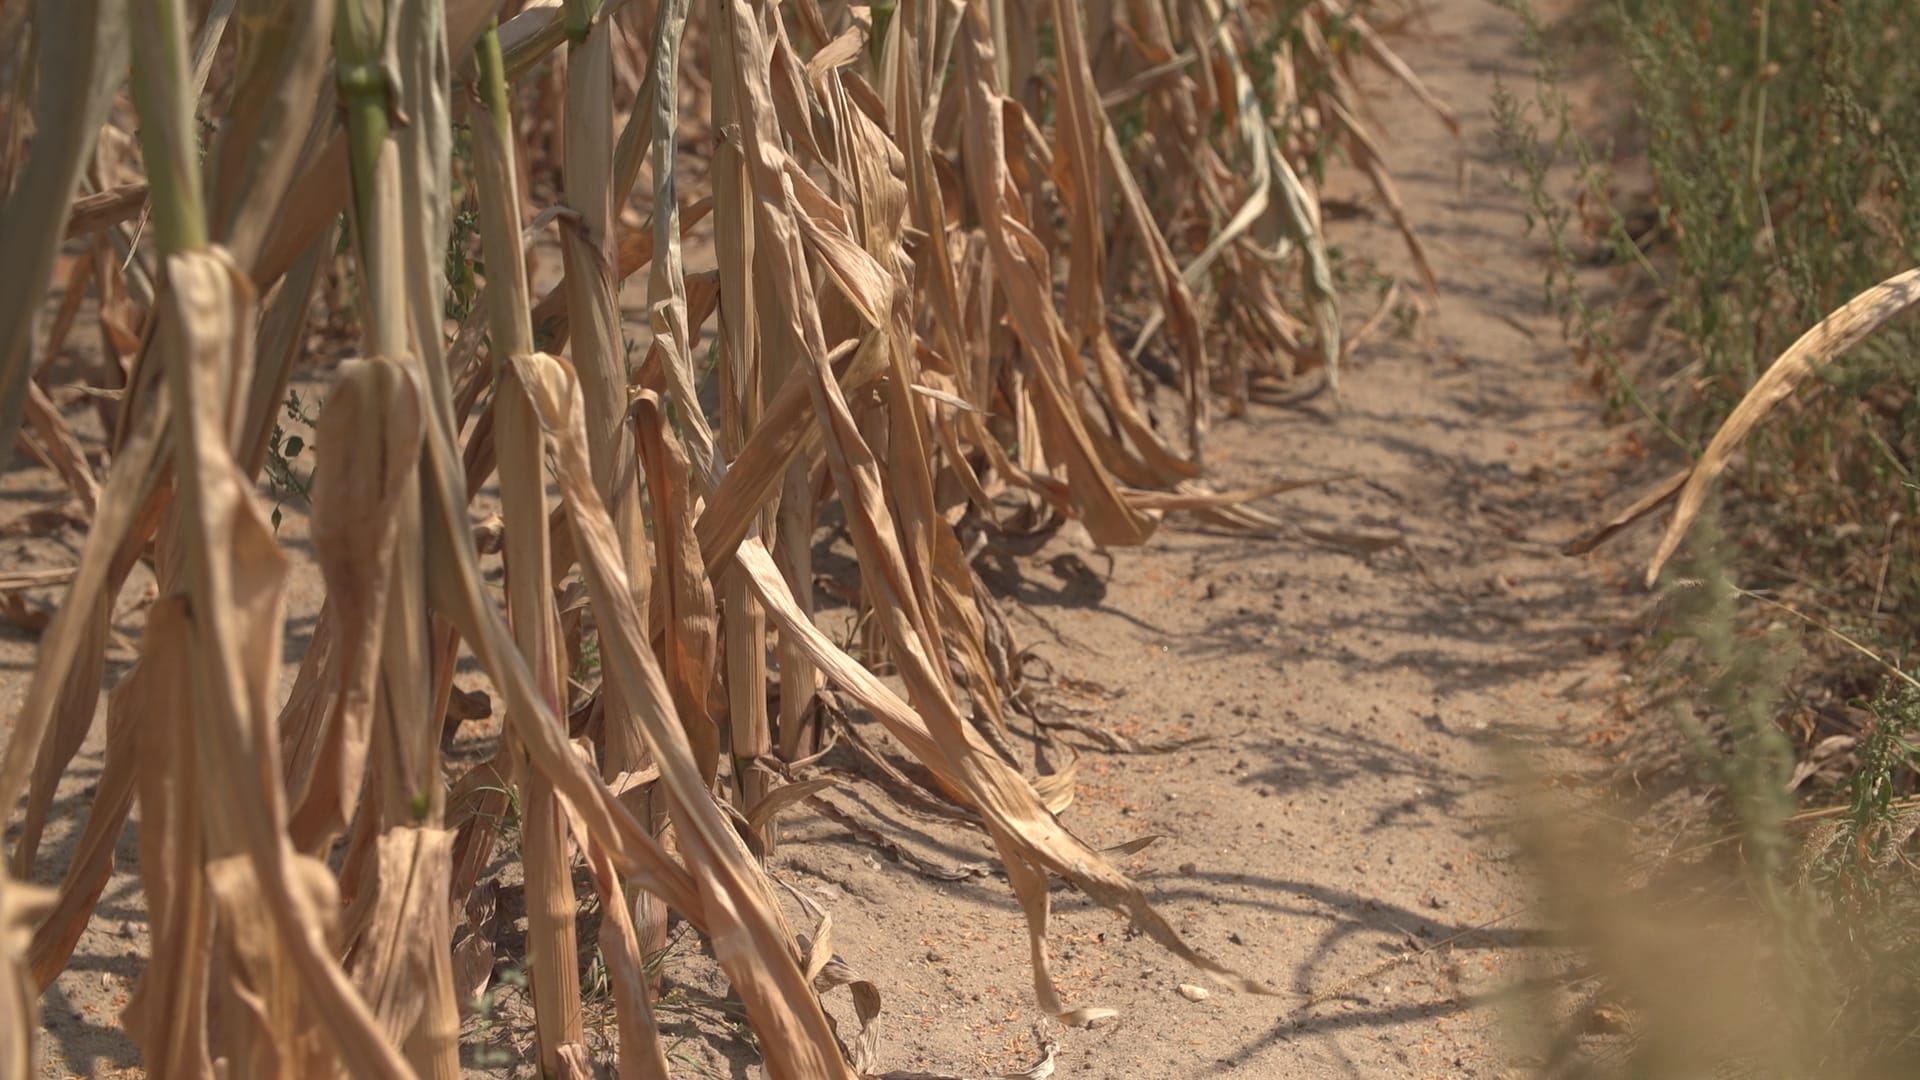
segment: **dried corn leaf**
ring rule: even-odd
[[[777,814],[819,792],[838,786],[839,781],[829,777],[820,777],[812,779],[786,784],[773,788],[757,803],[749,808],[745,816],[749,827],[757,832],[763,829]]]
[[[67,217],[65,239],[72,239],[136,217],[146,203],[147,187],[144,183],[121,185],[74,199]]]
[[[1412,223],[1411,217],[1386,166],[1383,152],[1360,120],[1353,115],[1337,91],[1326,99],[1331,115],[1339,120],[1349,137],[1350,152],[1366,173],[1388,208],[1389,214],[1402,235],[1410,254],[1431,295],[1438,295],[1438,281]]]
[[[1198,465],[1208,412],[1208,362],[1204,335],[1196,312],[1193,294],[1179,268],[1160,228],[1156,225],[1111,124],[1105,124],[1103,142],[1107,161],[1135,235],[1146,244],[1150,255],[1151,279],[1160,301],[1160,310],[1154,314],[1168,325],[1181,358],[1186,409],[1190,460]],[[1107,361],[1102,353],[1103,372]]]
[[[1127,506],[1116,491],[1113,478],[1096,454],[1068,383],[1061,351],[1066,334],[1052,305],[1049,280],[1032,258],[1045,252],[1019,221],[1019,210],[1008,201],[1003,117],[992,81],[995,57],[983,4],[973,3],[965,14],[959,51],[964,82],[967,172],[983,222],[1012,325],[1030,356],[1039,430],[1050,454],[1066,466],[1071,500],[1093,537],[1102,544],[1127,545],[1142,543],[1153,532],[1154,521]]]
[[[216,958],[215,972],[225,975],[219,988],[228,998],[221,1031],[221,1065],[231,1074],[287,1078],[338,1075],[339,1060],[301,997],[275,922],[265,909],[251,859],[237,855],[214,860],[206,866],[207,885],[218,912],[226,954]],[[297,918],[330,939],[337,927],[339,905],[335,881],[322,862],[297,857],[293,864]]]
[[[1340,26],[1348,28],[1358,37],[1369,54],[1407,87],[1422,104],[1432,111],[1455,137],[1462,131],[1453,110],[1437,97],[1399,56],[1390,49],[1368,20],[1333,0],[1316,0],[1316,5],[1325,11]]]
[[[134,798],[138,771],[157,766],[143,755],[134,716],[136,708],[165,699],[165,692],[150,687],[156,678],[149,653],[158,647],[152,637],[142,635],[142,655],[132,671],[109,695],[106,720],[107,740],[104,765],[89,808],[86,823],[62,881],[55,906],[35,931],[31,956],[35,981],[42,987],[50,985],[69,960],[111,876],[115,849]]]
[[[719,733],[707,710],[707,691],[714,673],[717,625],[712,585],[706,574],[691,520],[684,509],[694,504],[690,484],[698,475],[674,439],[656,395],[642,390],[634,398],[634,424],[649,493],[661,586],[654,591],[655,622],[666,629],[663,669],[701,774],[710,783],[717,774],[720,750]]]
[[[640,941],[610,859],[598,846],[589,842],[585,856],[601,899],[603,915],[599,931],[599,944],[612,984],[619,1035],[619,1076],[666,1077],[669,1073],[666,1054],[652,1011],[650,991],[647,985]]]
[[[455,893],[465,896],[464,935],[453,946],[453,981],[460,1000],[463,1019],[478,1011],[498,960],[494,937],[496,932],[497,890],[492,881]]]
[[[372,1016],[333,958],[320,926],[302,918],[301,868],[312,863],[290,850],[285,831],[286,811],[271,706],[280,659],[285,563],[247,482],[234,463],[228,443],[234,373],[245,370],[234,355],[248,351],[252,290],[229,260],[214,252],[169,256],[165,273],[173,294],[161,311],[157,350],[166,359],[169,387],[178,403],[174,444],[184,527],[195,542],[184,546],[185,577],[195,612],[188,634],[193,674],[192,744],[200,773],[229,780],[207,786],[201,814],[212,858],[241,853],[251,858],[262,906],[268,911],[304,999],[325,1026],[340,1057],[359,1076],[398,1078],[409,1073],[404,1062],[379,1036]]]
[[[1761,376],[1725,420],[1687,476],[1678,493],[1675,510],[1649,564],[1644,580],[1650,588],[1657,580],[1660,571],[1676,549],[1705,502],[1707,490],[1745,440],[1773,408],[1790,396],[1802,381],[1893,318],[1920,303],[1920,267],[1897,274],[1855,296],[1796,340]]]
[[[1056,815],[1063,813],[1070,807],[1074,799],[1074,787],[1077,781],[1079,760],[1076,756],[1067,766],[1059,771],[1039,776],[1033,782],[1033,788],[1049,812]]]
[[[1562,548],[1562,554],[1570,556],[1583,555],[1593,550],[1610,538],[1674,499],[1686,484],[1693,469],[1689,466],[1676,471],[1629,506],[1601,525],[1567,542]]]
[[[1177,955],[1251,993],[1271,993],[1264,986],[1191,949],[1149,904],[1142,892],[1095,851],[1065,829],[1049,813],[1029,784],[989,750],[981,739],[950,710],[938,740],[917,712],[819,631],[798,611],[765,550],[750,540],[735,550],[736,563],[745,571],[769,617],[804,644],[825,673],[878,718],[909,752],[943,778],[984,816],[998,844],[1003,837],[1018,845],[1016,857],[1033,859],[1072,882],[1103,905],[1128,915],[1140,929]],[[1035,931],[1036,961],[1045,960],[1038,950],[1044,931],[1044,911],[1036,906],[1030,925]],[[1036,965],[1036,989],[1046,1002],[1052,993],[1043,969]],[[1034,887],[1044,899],[1045,880],[1021,879],[1031,897]]]
[[[860,1076],[868,1076],[878,1062],[879,1034],[877,1020],[882,1008],[882,1000],[877,986],[854,971],[832,951],[832,921],[830,913],[811,897],[783,881],[786,890],[815,920],[815,930],[810,939],[802,938],[806,954],[805,975],[817,994],[824,995],[842,986],[848,987],[853,1001],[857,1029],[852,1040],[842,1040],[847,1049],[849,1062]]]
[[[436,983],[452,981],[452,958],[445,946],[451,937],[449,896],[452,834],[440,828],[390,828],[378,838],[377,870],[379,891],[369,928],[362,936],[353,961],[355,980],[390,1043],[407,1047],[407,1056],[421,1075],[458,1076],[457,1016],[436,1014],[439,996],[430,989]]]
[[[567,207],[573,212],[560,218],[564,293],[572,327],[572,355],[590,413],[587,425],[594,480],[616,523],[622,557],[635,603],[645,608],[651,573],[641,516],[631,432],[625,421],[629,375],[618,307],[612,200],[613,159],[610,26],[598,21],[570,44],[566,74],[566,137],[563,147]],[[606,711],[607,753],[601,767],[608,773],[640,768],[644,763],[642,744],[630,704],[616,685],[603,689],[602,704]]]
[[[157,392],[136,418],[131,432],[110,469],[95,518],[88,530],[68,596],[43,634],[26,698],[13,721],[13,730],[0,765],[0,806],[15,806],[33,768],[35,773],[22,838],[12,854],[15,873],[25,875],[33,864],[39,829],[51,804],[54,787],[72,756],[41,750],[51,728],[56,741],[45,746],[78,747],[95,711],[110,602],[132,559],[123,555],[123,545],[134,536],[143,542],[157,512],[147,500],[164,466],[160,448],[171,412],[166,394]]]
[[[38,989],[25,960],[33,927],[53,905],[54,895],[50,890],[15,880],[0,872],[0,1080],[27,1080],[35,1074],[33,1051],[39,1027],[37,1016]]]
[[[698,400],[691,360],[686,290],[680,248],[679,212],[675,162],[678,136],[678,59],[687,19],[687,0],[664,0],[655,14],[655,36],[648,76],[652,90],[654,243],[649,284],[650,321],[656,346],[663,351],[667,382],[688,432],[692,458],[701,489],[715,470],[715,438]]]
[[[236,16],[238,67],[231,102],[209,162],[213,236],[228,247],[238,265],[249,270],[264,245],[265,237],[292,180],[315,103],[327,73],[328,44],[336,5],[328,0],[247,0]]]
[[[141,813],[140,864],[153,949],[121,1019],[150,1071],[163,1076],[207,1076],[211,1070],[205,1023],[212,913],[206,893],[199,767],[192,741],[190,666],[186,599],[176,596],[162,598],[149,610],[143,657],[143,717],[133,731],[141,767],[134,770]]]
[[[38,748],[26,812],[15,853],[15,872],[25,873],[31,867],[50,814],[54,791],[92,726],[105,669],[105,649],[110,629],[112,594],[105,588],[77,596],[77,586],[56,616],[54,626],[62,629],[62,615],[79,620],[80,638],[73,646],[73,662],[58,693],[57,711],[48,738]],[[42,642],[55,636],[50,632]]]
[[[570,369],[559,359],[537,354],[515,360],[515,371],[528,388],[557,453],[558,475],[602,638],[602,658],[609,679],[618,681],[661,775],[682,850],[686,852],[716,956],[735,987],[762,1038],[770,1074],[777,1077],[824,1077],[848,1075],[817,1003],[801,980],[771,887],[714,805],[697,767],[682,725],[673,717],[671,699],[625,579],[611,520],[591,480],[580,392]]]
[[[36,449],[47,463],[61,476],[74,496],[80,501],[89,517],[94,513],[99,498],[99,486],[77,437],[58,409],[38,383],[30,380],[27,386],[26,424],[38,441]]]
[[[317,430],[318,459],[313,478],[312,544],[326,582],[329,624],[357,628],[340,641],[330,632],[324,710],[315,726],[289,729],[297,738],[284,743],[289,791],[296,797],[289,827],[297,847],[316,851],[346,828],[359,804],[373,722],[402,497],[414,495],[422,434],[419,387],[393,361],[348,361],[328,399]]]
[[[9,252],[4,287],[0,289],[0,470],[7,465],[25,405],[29,375],[35,367],[37,319],[33,316],[44,299],[65,230],[65,215],[47,211],[71,203],[83,167],[125,68],[130,27],[124,0],[38,0],[33,16],[39,85],[32,109],[34,139],[26,167],[0,207],[0,249]],[[12,807],[11,796],[2,805]]]

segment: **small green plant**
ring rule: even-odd
[[[496,971],[492,982],[475,1003],[473,1013],[467,1023],[467,1033],[463,1041],[467,1047],[467,1064],[475,1068],[499,1068],[514,1065],[514,1056],[497,1044],[498,1037],[510,1030],[510,1023],[498,1015],[499,1007],[509,995],[527,993],[529,981],[525,966],[513,963]]]
[[[1566,65],[1528,0],[1497,0],[1522,21],[1527,47],[1538,63],[1530,99],[1521,98],[1497,75],[1491,104],[1498,144],[1514,168],[1508,182],[1528,196],[1527,231],[1540,234],[1548,246],[1543,283],[1544,300],[1561,320],[1562,329],[1581,360],[1595,365],[1610,411],[1646,421],[1676,446],[1689,449],[1687,440],[1671,428],[1664,407],[1647,397],[1626,367],[1614,313],[1594,302],[1579,278],[1583,260],[1576,244],[1597,245],[1609,259],[1634,266],[1644,275],[1647,288],[1664,289],[1664,280],[1641,250],[1614,201],[1610,153],[1587,140],[1575,122],[1572,102],[1565,87]],[[1561,170],[1570,171],[1573,194],[1570,199],[1561,185]],[[1582,210],[1597,210],[1598,224],[1582,214]]]
[[[601,668],[600,641],[597,634],[584,634],[581,639],[576,659],[570,677],[576,688],[583,692],[589,690],[599,679]]]
[[[301,434],[289,434],[281,422],[275,422],[269,435],[264,471],[268,492],[275,503],[269,517],[276,532],[283,521],[282,506],[290,498],[305,500],[311,497],[312,474],[310,468],[303,468],[299,463],[301,456],[314,452],[314,447]],[[297,389],[289,389],[282,405],[285,420],[311,431],[318,422],[318,413],[324,401],[316,401],[310,407],[303,401]]]
[[[445,303],[445,314],[450,321],[463,322],[469,314],[478,291],[478,278],[485,275],[484,262],[469,251],[478,230],[478,210],[470,203],[461,206],[452,217],[452,231],[447,252],[446,267],[449,288]]]
[[[1398,340],[1413,340],[1418,327],[1420,316],[1420,309],[1413,301],[1402,298],[1395,302],[1389,316],[1391,333]]]
[[[1836,903],[1854,912],[1880,907],[1892,897],[1894,880],[1911,872],[1904,849],[1920,821],[1920,809],[1900,794],[1916,765],[1915,733],[1920,732],[1920,692],[1909,684],[1879,699],[1860,703],[1873,717],[1872,725],[1860,741],[1857,753],[1859,765],[1849,784],[1845,813],[1810,839],[1805,865],[1809,879],[1819,884]]]
[[[479,252],[479,208],[473,198],[472,129],[465,125],[454,125],[453,130],[453,175],[455,179],[455,210],[451,218],[445,262],[448,291],[444,301],[445,315],[449,321],[463,322],[470,314],[479,289],[478,281],[486,276],[485,262]]]
[[[1784,826],[1795,810],[1789,784],[1795,761],[1794,747],[1775,721],[1776,705],[1786,679],[1796,668],[1797,650],[1792,637],[1779,632],[1745,639],[1737,609],[1737,591],[1721,558],[1713,520],[1707,520],[1696,531],[1697,556],[1688,575],[1672,583],[1669,593],[1674,602],[1671,618],[1691,652],[1684,664],[1684,683],[1693,689],[1692,699],[1679,712],[1680,727],[1689,737],[1709,785],[1726,799],[1728,816],[1740,831],[1744,869],[1755,897],[1775,916],[1785,914],[1779,889],[1791,845]]]

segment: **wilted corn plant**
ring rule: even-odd
[[[211,0],[193,17],[182,0],[7,5],[16,92],[4,145],[9,288],[0,291],[0,448],[20,438],[80,499],[88,533],[0,762],[0,806],[26,808],[0,897],[0,1076],[24,1075],[34,995],[64,968],[111,873],[113,842],[137,802],[152,957],[123,1019],[157,1075],[456,1075],[459,1010],[488,976],[453,961],[453,921],[492,864],[508,803],[518,805],[539,1065],[545,1075],[587,1075],[571,868],[582,862],[598,895],[623,1076],[666,1074],[644,966],[673,910],[707,936],[777,1077],[847,1076],[874,1068],[872,988],[855,983],[860,1033],[842,1040],[819,997],[851,980],[819,928],[801,945],[762,866],[776,814],[819,788],[802,777],[821,740],[814,698],[828,685],[868,711],[991,836],[1027,918],[1039,1004],[1069,1022],[1105,1012],[1059,1001],[1047,972],[1048,877],[1062,876],[1184,958],[1254,993],[1264,988],[1190,948],[1103,855],[1060,825],[1072,775],[1027,778],[1005,747],[1013,679],[1001,627],[955,530],[964,521],[1029,530],[1077,517],[1101,544],[1141,543],[1169,509],[1259,528],[1277,524],[1196,482],[1210,391],[1243,405],[1263,381],[1341,359],[1340,319],[1306,164],[1343,139],[1400,215],[1375,145],[1360,123],[1350,60],[1365,54],[1420,88],[1361,15],[1325,0],[1275,13],[1231,0],[851,4],[754,0],[533,0]],[[310,530],[327,597],[288,701],[277,702],[286,560],[254,490],[346,209],[359,357],[340,364],[319,419]],[[30,885],[57,784],[93,721],[114,597],[141,560],[160,582],[133,669],[108,695],[105,772],[57,894]],[[511,84],[550,57],[562,60],[558,289],[536,304],[525,267],[526,140]],[[108,354],[98,393],[116,400],[103,483],[42,383],[91,279]],[[872,655],[897,674],[904,698],[814,625],[810,550],[827,490],[858,556]],[[505,700],[506,728],[491,759],[462,773],[439,752],[456,656],[464,645]],[[460,198],[476,208],[485,294],[449,338],[445,253]],[[678,177],[684,51],[707,91],[710,189],[684,208]],[[1139,361],[1164,325],[1177,358],[1183,437],[1165,438],[1141,391]],[[112,182],[131,154],[110,118],[130,58],[143,181]],[[615,297],[646,265],[648,326],[629,340]],[[44,337],[35,317],[67,241],[82,249]],[[716,266],[689,276],[680,236],[710,219]],[[604,677],[583,699],[566,678],[591,633]],[[484,587],[477,530],[505,559],[505,611]],[[643,170],[651,174],[651,222],[635,231],[619,215]],[[1151,315],[1124,351],[1113,318],[1144,287]],[[496,476],[500,523],[476,530],[469,499]],[[455,129],[471,132],[470,186],[453,185]],[[226,105],[202,92],[229,37]],[[616,136],[615,88],[636,99]],[[1141,126],[1123,146],[1114,113]]]

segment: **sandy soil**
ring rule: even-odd
[[[1380,83],[1376,106],[1392,167],[1442,280],[1435,311],[1411,325],[1382,331],[1352,358],[1339,405],[1324,395],[1219,426],[1210,454],[1223,485],[1340,473],[1353,478],[1274,500],[1273,511],[1304,528],[1394,541],[1372,552],[1310,539],[1255,540],[1170,522],[1145,549],[1104,553],[1063,534],[1038,550],[995,549],[981,563],[1028,648],[1042,718],[1075,720],[1174,749],[1127,755],[1084,749],[1077,800],[1063,820],[1098,846],[1159,837],[1124,863],[1146,881],[1157,904],[1197,945],[1272,985],[1275,996],[1182,993],[1201,978],[1068,888],[1056,890],[1055,973],[1071,1002],[1116,1007],[1121,1015],[1084,1030],[1036,1027],[1021,917],[981,835],[903,806],[870,781],[854,779],[826,796],[838,813],[789,812],[774,871],[831,911],[838,954],[883,993],[882,1067],[980,1075],[1031,1066],[1039,1037],[1054,1040],[1056,1075],[1094,1078],[1500,1076],[1526,1064],[1509,1051],[1493,1001],[1515,978],[1556,966],[1506,829],[1514,804],[1502,790],[1501,748],[1530,748],[1537,767],[1574,775],[1598,763],[1620,670],[1615,643],[1634,595],[1618,565],[1560,558],[1556,550],[1612,492],[1609,432],[1541,304],[1538,265],[1492,140],[1486,105],[1495,73],[1522,84],[1529,75],[1511,20],[1487,0],[1433,0],[1429,26],[1399,44],[1405,58],[1463,117],[1456,141],[1404,93]],[[133,1048],[112,1029],[146,951],[128,831],[122,865],[71,968],[44,997],[46,1075],[108,1075],[137,1066]],[[1361,209],[1331,228],[1347,262],[1417,282],[1396,231],[1362,178],[1335,172],[1326,195]],[[751,1054],[694,1004],[663,1012],[689,1075],[757,1075]],[[30,637],[0,626],[0,715],[18,707],[33,653]],[[78,535],[0,540],[0,558],[13,565],[71,563]],[[62,813],[78,819],[99,766],[98,732],[62,795]],[[45,478],[16,467],[0,488],[7,518],[40,498]],[[505,1029],[478,1033],[513,1065],[526,1040]],[[692,958],[679,978],[691,1003],[705,981]],[[121,675],[132,656],[116,650],[108,677]],[[299,548],[302,524],[290,516],[284,536]]]

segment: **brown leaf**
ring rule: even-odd
[[[1853,297],[1794,342],[1765,372],[1731,412],[1694,465],[1678,493],[1676,507],[1646,572],[1645,581],[1651,587],[1704,504],[1708,487],[1758,424],[1778,404],[1788,398],[1805,378],[1846,351],[1889,320],[1920,303],[1920,267],[1897,274]]]
[[[530,392],[557,453],[557,470],[601,635],[603,667],[609,680],[617,681],[637,721],[650,755],[658,763],[680,845],[703,900],[701,907],[717,956],[766,1042],[770,1074],[783,1077],[845,1076],[847,1072],[817,1004],[801,982],[769,883],[715,807],[697,767],[684,728],[673,715],[670,692],[653,655],[618,556],[612,522],[592,483],[578,386],[565,362],[537,353],[515,361],[515,369]]]
[[[293,809],[289,825],[295,845],[316,852],[345,829],[358,805],[373,726],[377,683],[383,649],[401,498],[418,493],[414,485],[423,434],[419,391],[402,366],[390,360],[347,361],[322,413],[316,435],[318,454],[313,481],[312,544],[327,585],[326,626],[355,628],[341,641],[328,632],[327,688],[315,690],[326,703],[316,725],[282,724],[291,737],[282,747]]]
[[[35,136],[26,166],[0,206],[0,249],[9,253],[4,288],[0,288],[0,471],[6,468],[27,398],[29,375],[34,370],[37,320],[30,315],[44,299],[64,234],[65,214],[56,209],[68,206],[127,63],[130,26],[122,0],[79,0],[38,10],[34,29],[38,90],[31,107]]]
[[[34,1075],[34,1046],[39,1029],[37,1004],[40,991],[30,973],[25,956],[34,925],[51,907],[54,899],[52,891],[16,880],[0,871],[0,1080],[25,1080]]]

